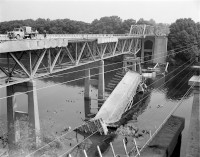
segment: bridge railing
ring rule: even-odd
[[[131,35],[129,34],[47,34],[45,38],[44,35],[45,34],[38,34],[36,38],[34,39],[41,39],[48,38],[46,39],[57,38],[70,38],[77,39],[75,38],[80,39],[86,39],[101,38],[101,37],[104,38],[122,37],[125,37]],[[0,34],[0,38],[1,42],[3,40],[10,40],[7,36],[6,34]]]
[[[155,30],[155,27],[154,26],[146,25],[144,33],[144,35],[156,35],[154,34]]]
[[[135,36],[155,36],[153,35],[160,36],[164,36],[167,34],[163,33],[162,28],[148,25],[132,25],[130,30],[129,34],[47,34],[46,37],[47,39],[56,38],[77,38],[84,39],[101,38],[101,37],[103,38],[108,37],[106,38],[118,37]],[[0,39],[1,41],[6,40],[10,40],[7,36],[7,34],[0,34]],[[37,39],[44,39],[44,34],[38,34],[36,38]]]
[[[147,35],[152,36],[156,36],[154,35],[159,36],[166,36],[166,35],[163,31],[161,27],[156,26],[144,25],[132,25],[130,30],[130,34],[133,35],[138,35],[149,36]]]
[[[66,37],[69,38],[94,38],[105,37],[109,37],[107,38],[112,37],[110,38],[114,37],[127,36],[127,34],[47,34],[47,38],[63,38],[61,37],[66,38]]]
[[[8,39],[7,34],[0,34],[0,40],[9,40],[9,37]]]

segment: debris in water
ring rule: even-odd
[[[157,108],[163,107],[163,105],[157,105]]]
[[[64,129],[62,132],[66,132],[71,130],[71,129],[70,125],[69,127],[65,128]]]
[[[125,137],[125,143],[127,146],[128,141],[127,137]]]
[[[129,126],[127,125],[123,126],[125,127],[121,126],[117,129],[116,133],[124,136],[134,136],[136,138],[142,137],[146,134],[149,134],[149,131],[145,129],[141,130],[139,130],[139,128],[133,125]]]

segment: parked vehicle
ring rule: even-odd
[[[14,30],[7,33],[9,39],[16,39],[14,38],[18,39],[22,39],[29,38],[31,39],[37,36],[38,32],[37,30],[35,31],[33,31],[31,27],[28,26],[24,26],[19,28],[14,28]]]

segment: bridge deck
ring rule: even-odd
[[[118,40],[138,38],[142,38],[144,36],[140,35],[134,35],[136,36],[130,35],[96,35],[90,34],[86,35],[76,34],[74,35],[49,35],[45,38],[41,35],[39,36],[35,39],[22,39],[18,40],[14,39],[10,40],[5,37],[4,38],[0,37],[0,53],[13,52],[21,51],[34,50],[48,48],[63,47],[65,47],[69,44],[67,43],[82,42],[88,42],[97,41],[98,44],[116,42],[114,43],[118,42]]]
[[[112,124],[118,121],[119,121],[127,106],[130,102],[134,96],[136,92],[137,88],[141,81],[141,77],[140,74],[132,71],[128,71],[126,74],[116,87],[111,94],[107,99],[97,114],[94,119],[101,119],[107,124]]]

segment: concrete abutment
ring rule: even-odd
[[[141,48],[141,59],[142,63],[166,63],[167,49],[167,44],[168,38],[164,36],[150,36],[142,39]]]

